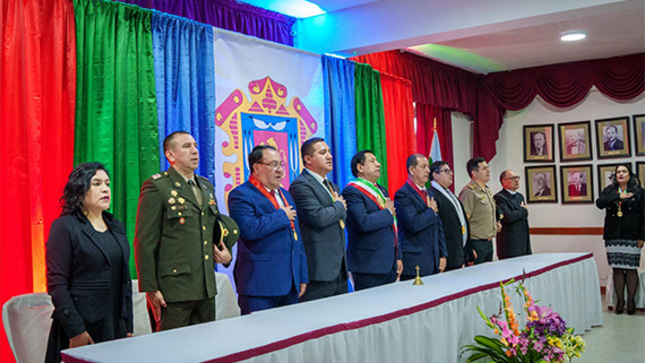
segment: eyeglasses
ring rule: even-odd
[[[280,166],[280,168],[284,168],[285,166],[284,162],[278,162],[280,163],[273,161],[275,162],[268,163],[258,162],[258,164],[261,164],[266,165],[274,169],[278,169]]]
[[[437,171],[439,172],[437,173],[445,172],[443,173],[449,174],[453,174],[453,171],[450,169],[441,169]]]
[[[510,177],[503,179],[506,180],[514,180],[518,181],[522,178],[519,176],[513,176],[515,177]]]

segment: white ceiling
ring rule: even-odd
[[[325,10],[326,14],[298,20],[296,27],[296,47],[318,53],[329,53],[348,56],[398,49],[406,49],[440,61],[472,71],[482,73],[645,52],[645,1],[641,0],[412,0],[309,0]],[[559,40],[560,33],[569,30],[587,30],[587,39],[574,43],[564,43]]]

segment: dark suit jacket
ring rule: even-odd
[[[537,156],[547,155],[546,151],[546,145],[539,150],[537,148],[533,147],[531,147],[531,151],[530,155]]]
[[[518,192],[514,196],[504,188],[494,196],[497,207],[504,216],[501,220],[502,228],[501,232],[497,234],[496,244],[498,258],[502,259],[520,256],[527,255],[532,253],[530,238],[528,219],[528,212],[526,208],[521,207],[521,203],[525,201],[524,196]]]
[[[416,266],[419,266],[419,275],[424,276],[439,273],[439,259],[448,255],[441,221],[437,213],[427,206],[426,202],[407,182],[396,192],[394,201],[399,229],[398,238],[400,248],[402,252],[404,269],[402,275],[416,276]],[[434,197],[431,191],[427,192],[430,197]]]
[[[396,259],[402,259],[401,250],[395,248],[396,235],[393,226],[394,218],[388,209],[380,209],[378,205],[353,186],[349,185],[343,190],[342,194],[347,203],[348,263],[348,269],[353,272],[371,274],[385,274],[396,268]],[[383,195],[388,195],[387,190],[379,185]]]
[[[343,204],[339,201],[335,203],[326,188],[306,169],[291,183],[289,191],[295,202],[302,235],[302,240],[307,256],[309,281],[332,281],[338,277],[345,258],[345,231],[338,222],[343,220],[343,227],[345,223],[346,213]],[[337,185],[330,182],[334,191],[340,196],[340,190]]]
[[[618,217],[618,204],[621,200],[616,185],[612,184],[602,190],[600,197],[596,201],[596,206],[601,209],[606,209],[606,213],[604,221],[604,229],[603,236],[604,240],[620,239],[633,240],[645,240],[645,191],[641,188],[628,188],[627,192],[633,192],[633,197],[622,200],[621,207],[622,217]]]
[[[574,185],[569,185],[569,195],[570,197],[577,196],[586,196],[587,194],[587,187],[586,183],[581,183],[580,192],[577,191]]]
[[[432,187],[431,190],[438,205],[439,213],[442,223],[448,256],[447,257],[447,268],[457,268],[469,261],[474,261],[473,248],[469,236],[467,236],[467,242],[465,247],[463,241],[461,223],[458,216],[458,212],[451,201],[447,198],[436,188]],[[464,212],[463,216],[467,225],[467,232],[469,231],[468,220]],[[457,198],[462,210],[464,210],[461,201]]]
[[[604,142],[604,149],[605,151],[618,150],[623,150],[624,148],[624,144],[622,140],[616,139],[615,143],[614,141],[613,149],[610,145],[610,142],[608,141]]]
[[[239,226],[241,237],[238,244],[236,264],[234,270],[234,275],[238,293],[243,295],[258,296],[280,296],[287,295],[294,284],[298,292],[302,283],[308,283],[307,260],[301,237],[298,217],[294,220],[298,241],[294,237],[290,220],[282,210],[276,209],[270,200],[266,197],[251,183],[248,181],[230,191],[228,203],[230,215]],[[289,205],[294,206],[294,201],[286,189],[280,188]]]
[[[551,190],[548,186],[544,186],[546,187],[541,191],[536,191],[534,194],[534,196],[538,197],[541,196],[551,196]]]
[[[134,245],[140,292],[151,292],[160,290],[166,302],[196,301],[215,296],[216,290],[213,256],[213,242],[214,228],[220,228],[215,218],[219,213],[214,195],[214,188],[208,179],[196,175],[202,194],[202,205],[198,204],[192,188],[174,168],[170,167],[166,172],[154,175],[143,184],[139,200]]]
[[[63,216],[55,220],[52,224],[46,245],[47,287],[54,306],[52,329],[47,357],[60,360],[60,350],[67,347],[68,339],[84,332],[87,324],[98,324],[112,312],[111,307],[116,305],[121,307],[121,317],[128,332],[133,332],[132,291],[128,260],[130,253],[129,245],[123,225],[110,214],[104,211],[103,216],[110,231],[117,241],[122,252],[121,275],[121,295],[119,301],[109,301],[112,275],[112,265],[101,244],[97,242],[97,232],[84,215],[80,213]],[[105,341],[101,337],[93,336],[95,342]]]

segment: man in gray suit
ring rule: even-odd
[[[332,157],[329,147],[322,138],[312,138],[303,143],[301,150],[302,160],[305,168],[302,172],[291,184],[289,193],[293,196],[299,218],[300,228],[307,257],[309,277],[310,282],[305,293],[301,298],[302,302],[340,294],[347,292],[347,278],[345,246],[345,232],[346,204],[337,185],[325,178],[333,168]]]

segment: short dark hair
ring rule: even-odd
[[[508,170],[504,170],[500,175],[499,177],[500,183],[501,184],[503,185],[503,181],[505,178],[507,174],[507,171],[510,171]]]
[[[354,177],[358,177],[358,173],[357,166],[358,164],[363,165],[365,162],[366,158],[366,154],[369,153],[375,155],[371,150],[365,149],[367,150],[362,150],[356,153],[352,158],[350,164],[351,164],[351,168],[352,174]]]
[[[617,134],[618,132],[618,130],[617,126],[613,125],[609,124],[611,125],[609,125],[606,127],[606,131],[607,131],[611,128],[613,128],[616,132]]]
[[[545,133],[541,131],[536,131],[538,132],[534,132],[532,136],[533,140],[537,135],[542,135],[544,138],[546,142],[546,135]]]
[[[475,157],[468,160],[468,161],[466,165],[467,173],[468,173],[468,177],[472,178],[471,172],[474,171],[479,171],[479,163],[483,162],[487,162],[486,161],[483,157]]]
[[[164,153],[168,151],[173,140],[175,136],[182,134],[185,134],[190,135],[190,133],[185,131],[179,130],[181,131],[177,131],[173,132],[166,137],[163,142],[163,147]]]
[[[61,208],[62,206],[61,216],[67,215],[82,211],[82,204],[86,193],[90,188],[91,181],[98,170],[102,170],[109,174],[104,165],[98,162],[86,162],[76,166],[69,175],[68,180],[64,188],[62,197],[60,198]]]
[[[408,171],[408,175],[410,173],[409,169],[411,168],[409,167],[416,167],[418,164],[418,159],[419,157],[423,157],[425,156],[419,153],[416,153],[409,156],[406,161],[406,170]]]
[[[275,147],[268,145],[258,145],[253,148],[251,152],[248,156],[248,161],[250,172],[253,173],[254,169],[253,170],[254,165],[258,163],[262,160],[263,156],[263,151],[267,149],[269,149],[273,150],[277,152],[277,150]]]
[[[435,173],[439,172],[444,165],[448,165],[448,163],[444,161],[435,161],[430,167],[430,171],[432,176],[432,180],[434,180],[434,173]]]
[[[313,137],[304,142],[301,146],[301,155],[303,166],[305,165],[305,161],[304,157],[308,155],[309,156],[313,155],[312,154],[314,149],[314,145],[320,142],[324,142],[324,139],[319,137]]]

